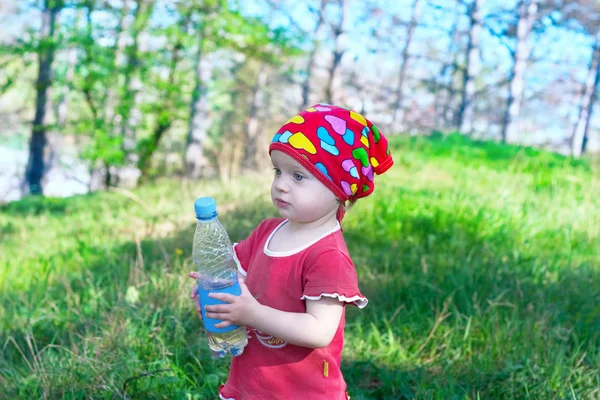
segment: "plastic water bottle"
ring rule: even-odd
[[[201,197],[195,200],[194,206],[197,220],[198,220],[194,236],[193,247],[193,260],[199,272],[199,277],[197,281],[204,324],[209,346],[213,353],[218,357],[224,357],[227,352],[235,356],[242,354],[244,348],[247,344],[246,328],[242,326],[231,326],[224,328],[216,328],[214,325],[222,321],[206,317],[205,305],[224,304],[224,302],[208,297],[208,293],[225,293],[240,295],[241,291],[237,277],[237,271],[234,265],[232,245],[226,231],[217,218],[216,203],[212,197]]]

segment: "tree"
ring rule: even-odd
[[[208,44],[208,40],[206,37],[208,30],[205,23],[197,22],[195,28],[197,35],[195,46],[194,62],[193,66],[194,74],[194,87],[191,98],[190,107],[190,114],[184,161],[185,176],[191,179],[198,179],[202,173],[204,154],[204,144],[210,124],[209,116],[208,95],[208,83],[211,77],[211,72],[212,68],[207,50]],[[207,12],[204,13],[206,17]]]
[[[144,67],[142,59],[143,53],[146,49],[146,40],[144,33],[148,23],[154,7],[155,0],[135,0],[136,6],[134,10],[134,19],[132,28],[129,33],[131,37],[131,44],[126,47],[125,53],[127,57],[127,63],[124,72],[125,77],[124,90],[121,97],[121,133],[123,137],[122,146],[126,158],[131,164],[138,160],[140,165],[145,166],[146,160],[140,159],[148,154],[143,154],[138,156],[133,154],[136,148],[137,138],[137,131],[142,119],[142,113],[139,108],[142,101],[142,90],[143,86],[142,77]],[[144,152],[148,151],[151,147],[145,146]]]
[[[302,83],[302,103],[301,108],[303,109],[309,106],[311,89],[310,86],[311,80],[315,67],[316,55],[319,48],[318,43],[318,38],[324,24],[325,18],[325,10],[328,0],[320,0],[320,5],[317,14],[317,20],[313,34],[312,40],[313,44],[308,57],[304,79]]]
[[[475,80],[479,72],[480,58],[480,50],[479,46],[481,30],[481,10],[484,0],[473,0],[471,4],[467,6],[470,23],[470,28],[468,38],[466,55],[466,65],[463,71],[463,81],[461,101],[457,117],[458,126],[461,132],[469,134],[472,130],[472,126],[474,113],[475,88],[476,90]]]
[[[44,153],[47,142],[45,122],[46,116],[48,89],[52,82],[52,65],[57,45],[54,38],[56,19],[64,5],[61,0],[44,0],[44,4],[42,12],[42,24],[37,52],[38,56],[38,76],[36,82],[36,100],[35,115],[32,128],[32,132],[29,144],[29,156],[25,176],[29,189],[30,194],[43,194],[42,181],[45,171],[45,166]]]
[[[519,0],[518,7],[518,17],[516,35],[516,48],[513,55],[514,60],[510,75],[509,91],[503,120],[501,137],[503,142],[508,143],[517,141],[516,122],[519,116],[524,87],[525,77],[525,73],[530,53],[529,36],[536,18],[538,7],[538,0]]]
[[[340,68],[342,59],[346,49],[345,49],[347,37],[347,33],[344,29],[348,12],[348,0],[338,0],[339,8],[339,14],[340,12],[338,23],[332,26],[334,38],[334,48],[332,54],[332,62],[329,71],[325,92],[325,98],[327,103],[333,104],[337,99],[337,93],[340,83]]]
[[[401,63],[399,71],[399,77],[396,89],[392,125],[394,129],[403,130],[402,126],[404,121],[404,110],[403,105],[404,87],[407,74],[410,55],[409,50],[416,27],[417,27],[420,16],[422,0],[414,0],[412,8],[411,18],[407,27],[407,31],[401,55]]]
[[[571,139],[571,154],[575,157],[579,157],[585,152],[588,139],[588,134],[592,115],[597,96],[598,88],[600,85],[600,30],[596,36],[595,44],[593,48],[591,60],[589,65],[587,77],[583,88],[579,106],[577,123],[574,126],[573,133]]]

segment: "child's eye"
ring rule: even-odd
[[[274,168],[275,174],[276,175],[278,176],[281,175],[281,171],[277,168]]]
[[[304,176],[298,173],[294,173],[294,175],[293,176],[296,181],[302,181],[304,178]]]

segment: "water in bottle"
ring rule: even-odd
[[[214,325],[222,321],[206,317],[205,305],[224,304],[221,301],[208,297],[208,293],[214,292],[228,293],[240,296],[241,291],[237,277],[237,272],[234,263],[232,245],[227,233],[217,218],[216,203],[212,197],[199,197],[194,204],[197,221],[197,225],[194,237],[193,248],[193,259],[199,273],[198,284],[198,291],[202,308],[202,315],[209,346],[216,356],[223,357],[228,352],[235,356],[242,354],[243,350],[247,343],[247,334],[244,326],[231,326],[224,328],[216,328]]]

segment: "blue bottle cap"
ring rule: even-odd
[[[211,197],[205,196],[207,197],[200,197],[196,199],[194,203],[194,207],[197,219],[207,220],[215,218],[218,214],[216,210],[216,201]]]

